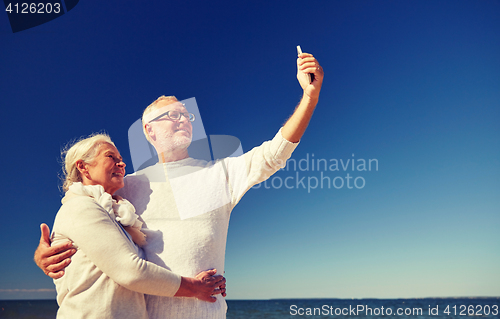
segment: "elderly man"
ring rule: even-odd
[[[234,157],[212,162],[197,160],[189,157],[188,150],[192,136],[191,113],[174,97],[161,97],[146,108],[142,117],[144,133],[158,153],[159,163],[127,176],[124,187],[120,195],[132,202],[145,223],[148,242],[144,249],[148,260],[183,276],[194,276],[201,271],[214,268],[223,275],[225,250],[230,212],[248,189],[268,178],[282,167],[293,151],[304,133],[318,101],[323,79],[323,70],[312,54],[300,53],[297,60],[297,77],[303,90],[303,97],[292,115],[272,140],[266,142],[239,157]],[[225,318],[227,308],[224,298],[218,295],[216,303],[209,303],[193,298],[175,298],[147,296],[147,307],[150,318]],[[63,274],[62,270],[69,262],[70,251],[57,255],[65,246],[48,248],[46,229],[34,259],[43,271],[55,279]],[[186,205],[197,213],[187,218],[181,212]]]

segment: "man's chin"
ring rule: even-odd
[[[161,149],[157,149],[157,151],[164,152],[171,152],[184,150],[188,148],[190,146],[191,142],[191,138],[186,137],[184,138],[178,138],[174,139],[173,143],[169,143],[168,145],[161,145]]]
[[[190,145],[192,141],[192,140],[191,136],[184,136],[184,137],[177,139],[176,138],[175,145],[179,147],[188,148]]]

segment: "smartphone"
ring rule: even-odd
[[[310,81],[308,82],[312,83],[314,80],[314,74],[310,73],[309,72],[309,77]],[[297,46],[297,51],[298,55],[302,54],[302,51],[300,45]]]

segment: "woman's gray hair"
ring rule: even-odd
[[[63,168],[63,190],[65,193],[74,182],[82,182],[82,178],[76,165],[77,161],[81,160],[85,163],[92,164],[98,154],[99,146],[106,143],[116,147],[108,135],[104,133],[96,133],[85,138],[81,138],[77,141],[67,145],[61,154],[64,163]]]

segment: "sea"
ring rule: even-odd
[[[477,298],[434,298],[412,299],[282,299],[260,300],[227,300],[228,308],[227,319],[275,319],[304,317],[305,318],[376,318],[425,319],[478,317],[483,318],[500,318],[500,297],[479,297]],[[33,319],[42,319],[55,318],[58,307],[55,300],[0,300],[0,318]]]

